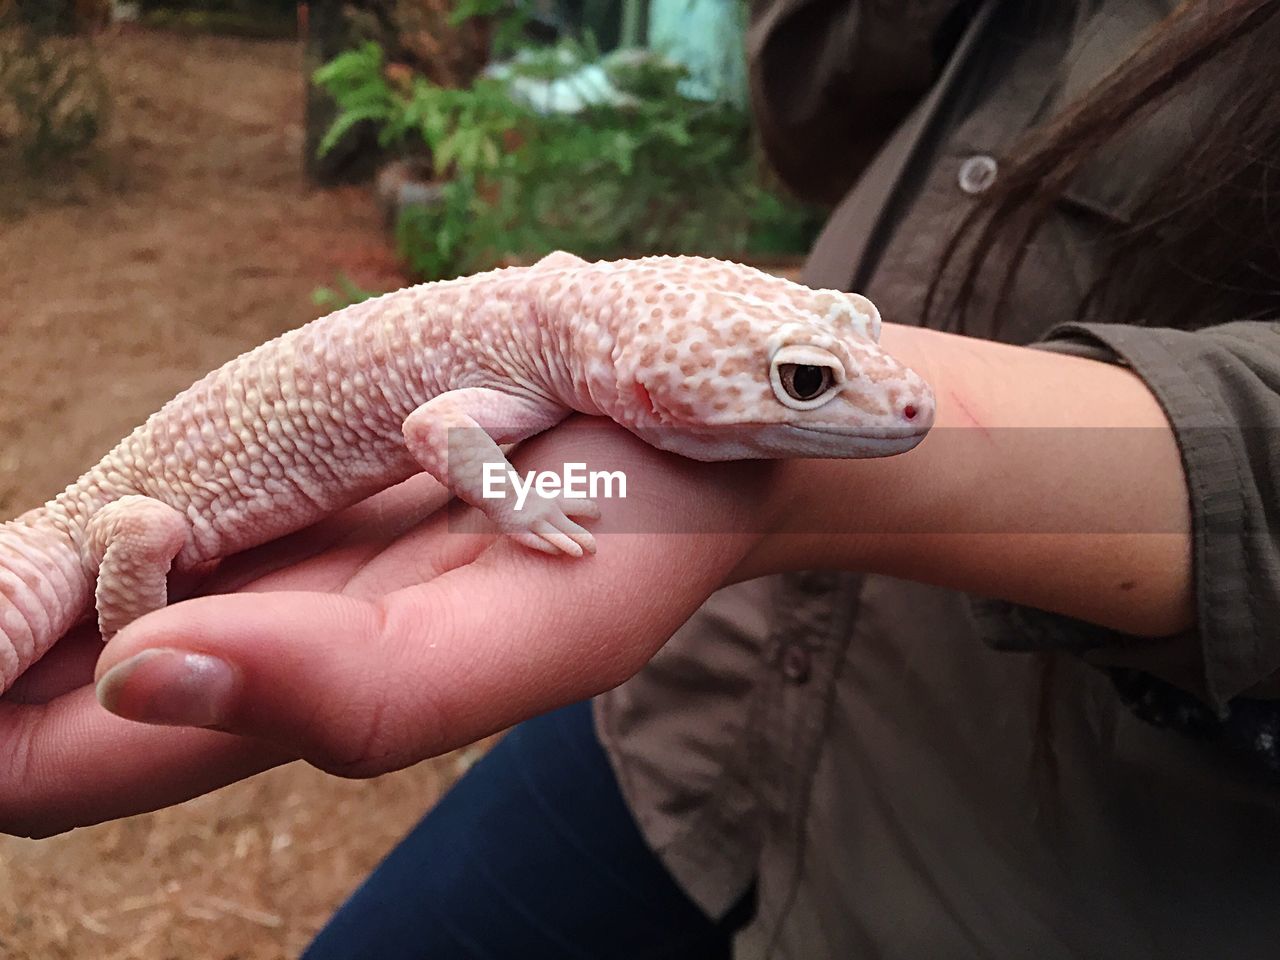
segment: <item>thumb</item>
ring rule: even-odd
[[[372,599],[330,593],[272,591],[204,597],[168,606],[127,626],[105,647],[95,675],[99,700],[114,714],[142,722],[207,727],[270,741],[330,772],[354,776],[379,774],[470,743],[528,717],[608,689],[636,672],[738,565],[760,536],[750,531],[766,472],[737,464],[707,465],[660,454],[618,431],[595,437],[611,460],[645,481],[630,498],[617,500],[594,527],[602,547],[598,555],[571,560],[547,557],[501,540],[470,562]],[[592,470],[603,454],[586,457]]]
[[[635,672],[715,586],[683,573],[681,587],[661,605],[635,602],[636,567],[649,569],[638,580],[670,580],[672,563],[630,561],[632,579],[594,576],[592,569],[625,564],[623,555],[606,565],[594,558],[569,564],[507,552],[504,562],[478,562],[372,601],[325,593],[279,592],[206,597],[180,603],[143,617],[120,632],[104,650],[96,671],[98,699],[108,710],[128,719],[151,723],[206,727],[273,741],[327,771],[350,776],[376,775],[464,745],[542,711],[601,692]]]
[[[169,606],[128,625],[104,648],[95,673],[98,701],[114,714],[143,723],[211,728],[274,741],[326,770],[351,775],[382,773],[374,757],[393,751],[393,738],[442,752],[450,747],[434,714],[432,672],[426,663],[405,664],[411,648],[389,633],[384,613],[376,603],[325,593],[283,592],[205,597]],[[408,675],[419,685],[412,705],[400,702],[394,712],[387,710],[392,697],[403,698]],[[430,650],[430,638],[423,639],[417,657]],[[409,744],[400,741],[394,749],[405,750]]]

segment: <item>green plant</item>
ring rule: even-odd
[[[201,33],[212,33],[261,39],[289,38],[297,35],[297,3],[293,0],[139,0],[141,20],[146,25],[170,30]]]
[[[339,272],[335,278],[335,287],[320,286],[313,291],[311,297],[313,304],[324,309],[329,313],[381,295],[386,291],[365,290],[345,273]]]
[[[232,11],[260,15],[294,16],[297,4],[296,0],[138,0],[140,9],[144,12],[163,10],[172,11],[223,12]]]
[[[809,250],[826,217],[820,209],[797,203],[785,197],[777,191],[761,187],[755,191],[750,217],[751,225],[746,244],[746,251],[759,255],[792,255]]]
[[[600,257],[666,252],[742,253],[759,233],[759,214],[777,220],[789,204],[765,202],[746,115],[730,105],[689,100],[677,92],[684,70],[657,57],[630,52],[601,59],[591,46],[566,41],[554,47],[522,51],[502,74],[482,78],[465,90],[445,89],[418,77],[389,80],[382,52],[374,43],[343,54],[317,71],[314,78],[336,101],[340,111],[319,147],[326,152],[355,124],[373,123],[384,148],[400,153],[428,152],[437,174],[446,181],[439,204],[405,210],[397,222],[397,246],[411,269],[427,279],[444,278],[492,266],[508,258],[532,258],[558,248]],[[553,95],[577,99],[576,111],[544,109]]]
[[[476,17],[489,17],[497,25],[491,42],[494,55],[503,56],[520,48],[529,19],[529,6],[519,0],[457,0],[448,21],[451,26],[458,26],[467,20]]]

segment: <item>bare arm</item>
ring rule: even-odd
[[[876,461],[796,461],[778,464],[770,505],[774,534],[762,540],[744,562],[740,575],[819,566],[881,572],[1031,605],[1138,635],[1159,636],[1175,633],[1192,625],[1191,550],[1188,492],[1173,431],[1154,396],[1139,378],[1122,366],[914,328],[885,325],[883,345],[933,383],[939,405],[934,433],[908,455]]]
[[[93,643],[60,673],[35,671],[13,692],[40,705],[0,704],[0,740],[27,745],[12,756],[37,758],[46,774],[34,779],[0,753],[0,830],[44,834],[181,800],[294,756],[346,775],[378,774],[455,747],[544,710],[603,691],[637,671],[710,592],[727,581],[790,568],[838,566],[897,574],[1042,606],[1136,633],[1167,634],[1191,623],[1187,492],[1172,434],[1149,390],[1121,367],[892,326],[884,342],[938,386],[939,427],[912,453],[884,461],[699,463],[660,452],[596,418],[577,418],[528,445],[515,459],[522,469],[579,460],[592,469],[625,469],[634,484],[629,499],[609,501],[596,531],[607,541],[597,557],[573,562],[536,555],[438,512],[424,519],[426,477],[401,486],[306,533],[230,563],[208,590],[241,592],[179,603],[141,619],[118,633],[97,664],[98,696],[115,714],[149,723],[212,727],[243,738],[126,724],[98,709],[93,697]],[[1080,426],[1130,426],[1121,454]],[[1011,534],[1020,524],[1059,532]]]

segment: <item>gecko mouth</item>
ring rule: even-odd
[[[856,439],[877,440],[896,440],[919,439],[926,435],[929,430],[929,426],[892,426],[851,429],[836,427],[828,428],[794,424],[787,425],[793,429],[827,436]]]
[[[868,427],[853,429],[829,428],[791,424],[791,428],[814,437],[821,437],[827,452],[818,452],[817,456],[891,456],[907,452],[915,448],[923,439],[928,431],[928,427],[902,426]]]

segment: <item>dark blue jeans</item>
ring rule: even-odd
[[[730,960],[732,933],[750,918],[749,898],[717,922],[706,916],[680,889],[644,841],[620,793],[614,774],[594,733],[589,703],[583,702],[524,723],[511,732],[455,785],[337,912],[304,955],[304,960],[578,960]]]

